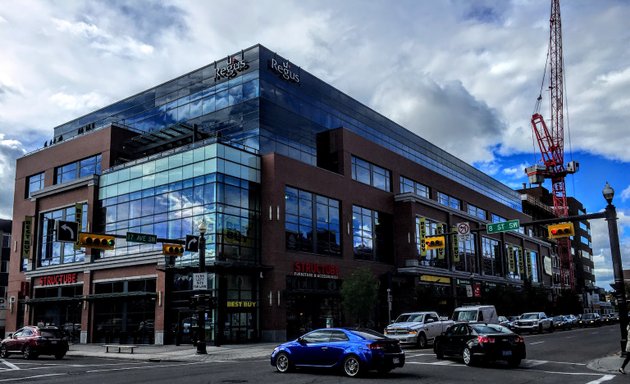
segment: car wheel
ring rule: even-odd
[[[465,365],[469,366],[473,366],[475,364],[475,360],[473,356],[472,352],[469,347],[465,347],[462,353],[462,357],[465,364]]]
[[[58,353],[54,355],[55,357],[55,359],[60,360],[64,358],[65,354],[66,353]]]
[[[289,359],[288,354],[284,352],[280,352],[276,358],[276,362],[275,365],[278,372],[283,373],[290,371],[291,367],[291,363]]]
[[[444,359],[444,354],[443,345],[442,347],[441,343],[436,343],[434,350],[436,355],[436,358],[440,360]]]
[[[28,359],[27,360],[36,358],[36,355],[32,349],[32,347],[27,345],[27,346],[24,347],[23,351],[23,355],[24,359]]]
[[[508,359],[508,364],[510,367],[515,368],[519,366],[521,362],[521,359],[519,358],[514,358],[509,360]]]
[[[344,373],[350,377],[357,377],[362,373],[361,364],[360,360],[355,355],[351,355],[346,357],[343,364]]]
[[[417,346],[419,349],[423,349],[427,347],[427,339],[425,334],[424,333],[420,333],[418,336],[417,341]]]
[[[0,358],[7,358],[9,355],[6,345],[2,345],[1,347],[0,345]]]

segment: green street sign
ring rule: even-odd
[[[126,234],[126,238],[127,242],[135,242],[151,244],[156,244],[157,242],[157,236],[152,234],[143,234],[139,233],[127,232]]]
[[[497,232],[517,231],[520,226],[519,219],[511,220],[505,222],[486,224],[486,230],[488,234],[499,233]]]

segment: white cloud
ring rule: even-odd
[[[621,193],[621,197],[622,201],[626,201],[626,200],[630,199],[630,185],[624,189]]]
[[[5,135],[0,132],[0,196],[2,196],[0,207],[0,218],[11,219],[12,213],[12,208],[15,180],[15,161],[18,157],[22,156],[25,152],[22,145],[19,141],[10,139],[5,139]]]
[[[64,109],[74,111],[82,111],[95,109],[103,105],[108,100],[95,92],[91,92],[83,95],[73,95],[62,92],[58,92],[50,96],[50,101]]]

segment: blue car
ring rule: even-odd
[[[405,354],[397,340],[391,339],[382,334],[369,329],[331,328],[313,330],[295,340],[284,343],[275,348],[271,355],[271,365],[276,367],[277,371],[283,373],[299,367],[311,367],[334,368],[342,369],[345,374],[350,377],[356,377],[370,370],[376,370],[382,373],[386,373],[397,367],[403,367],[405,362]]]

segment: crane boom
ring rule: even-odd
[[[534,113],[531,119],[532,128],[535,134],[542,157],[543,166],[533,166],[526,169],[530,182],[534,184],[541,184],[546,179],[550,179],[552,183],[552,190],[554,214],[559,217],[568,217],[568,211],[565,181],[566,174],[577,172],[578,163],[570,162],[565,169],[564,155],[564,71],[560,9],[560,0],[551,0],[549,52],[550,82],[549,86],[550,94],[551,129],[548,128],[543,117],[540,113]],[[573,262],[570,250],[571,243],[569,238],[557,239],[558,245],[558,255],[560,259],[560,283],[563,289],[566,283],[572,291],[575,288]]]

